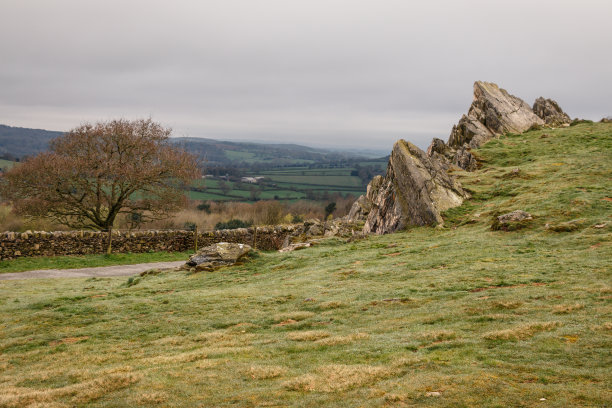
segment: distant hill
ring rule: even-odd
[[[363,157],[373,157],[370,155],[320,149],[294,144],[277,144],[221,141],[207,138],[181,137],[170,140],[190,152],[197,155],[210,166],[239,166],[258,164],[291,165],[305,165],[315,163],[328,163]],[[48,144],[50,140],[63,134],[63,132],[15,127],[0,125],[0,156],[9,159],[21,158],[33,155],[48,149]]]
[[[248,165],[260,164],[265,165],[273,164],[279,166],[300,164],[305,165],[316,163],[328,163],[364,157],[353,153],[333,151],[303,146],[295,144],[272,144],[222,141],[204,138],[173,138],[173,142],[190,152],[199,156],[210,166],[219,165],[231,165],[241,167]]]
[[[34,129],[8,126],[4,125],[0,125],[0,156],[10,159],[13,158],[21,158],[33,155],[48,149],[48,145],[49,141],[63,134],[63,132],[55,131],[51,131],[40,129]]]

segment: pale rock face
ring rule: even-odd
[[[461,187],[459,183],[449,176],[444,167],[439,161],[430,159],[427,154],[412,144],[400,139],[394,146],[385,177],[377,176],[369,183],[366,197],[360,202],[356,202],[354,207],[358,206],[363,209],[369,208],[365,221],[363,232],[382,234],[393,232],[404,228],[409,225],[434,225],[442,223],[441,212],[453,207],[461,205],[464,199],[469,196]],[[361,210],[356,209],[350,213],[357,213]]]
[[[235,264],[240,259],[246,255],[251,251],[251,246],[244,244],[222,242],[202,248],[195,254],[191,256],[185,266],[194,267],[198,270],[213,270],[223,266],[227,266]]]
[[[475,148],[494,137],[508,132],[521,133],[536,125],[543,125],[544,121],[534,113],[529,105],[519,98],[510,94],[493,83],[477,81],[474,85],[474,99],[467,115],[463,116],[457,125],[453,127],[449,140],[448,145],[456,148],[466,144],[470,147]]]
[[[533,110],[536,115],[545,121],[546,124],[552,126],[559,126],[570,123],[571,119],[560,107],[557,102],[551,99],[546,99],[542,97],[538,97],[533,106]]]

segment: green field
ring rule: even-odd
[[[272,164],[278,161],[281,158],[273,154],[268,154],[256,153],[248,151],[232,150],[225,150],[224,153],[227,159],[236,162],[240,162],[252,164],[253,163],[270,163]],[[314,160],[301,159],[291,158],[286,158],[296,165],[314,163]]]
[[[257,184],[223,181],[229,190],[225,192],[219,187],[222,180],[213,178],[201,179],[194,182],[194,186],[201,188],[205,187],[205,191],[189,191],[189,198],[197,200],[234,201],[252,201],[253,197],[252,189],[257,190],[256,195],[257,199],[270,199],[291,200],[307,198],[313,192],[318,194],[333,193],[349,194],[354,196],[358,196],[365,193],[366,185],[362,179],[350,175],[355,169],[350,167],[310,168],[302,166],[286,167],[276,170],[268,170],[250,174],[251,177],[261,176],[267,178]]]
[[[605,407],[612,403],[612,177],[612,125],[584,124],[567,129],[538,131],[500,137],[476,152],[484,166],[477,171],[455,173],[474,197],[458,208],[446,212],[444,228],[414,228],[409,231],[348,242],[332,238],[314,247],[291,253],[260,253],[244,264],[208,273],[165,272],[130,281],[124,278],[4,281],[0,285],[0,407],[130,406],[215,407]],[[515,232],[490,231],[493,215],[521,208],[534,214],[534,222]]]
[[[1,159],[0,159],[0,169],[7,170],[13,167],[13,166],[17,163],[12,161]]]

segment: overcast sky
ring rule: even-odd
[[[148,117],[174,129],[174,136],[289,142],[321,146],[369,147],[389,151],[394,141],[402,137],[426,148],[433,136],[447,139],[451,128],[470,107],[474,80],[492,81],[531,104],[539,95],[556,99],[570,116],[598,119],[612,114],[612,0],[421,1],[401,0],[140,0],[0,0],[0,124],[65,131],[86,121]]]

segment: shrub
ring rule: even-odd
[[[232,219],[226,222],[219,222],[215,225],[215,229],[217,230],[226,229],[230,229],[247,228],[251,226],[252,222],[245,221],[238,219]]]
[[[196,223],[188,221],[184,223],[183,228],[190,231],[195,231],[196,227]]]
[[[198,204],[196,208],[200,211],[204,211],[208,214],[212,213],[211,212],[211,207],[210,203],[205,202],[201,202],[203,203]]]

